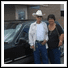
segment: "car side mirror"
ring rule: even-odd
[[[20,45],[26,46],[24,45],[28,42],[23,38],[19,38],[18,42],[14,44],[17,46]]]
[[[27,42],[26,39],[22,38],[19,38],[19,42],[18,40],[19,44],[23,44]]]

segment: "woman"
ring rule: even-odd
[[[47,43],[48,43],[48,57],[49,57],[51,64],[60,64],[61,62],[60,62],[60,54],[61,54],[61,52],[60,53],[59,46],[61,46],[64,38],[64,33],[61,27],[58,24],[55,23],[55,16],[53,14],[50,14],[47,19],[49,23],[49,25],[48,25],[48,36],[49,36],[49,39]],[[60,36],[59,35],[60,35]],[[59,38],[60,37],[60,38]]]

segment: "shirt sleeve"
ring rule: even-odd
[[[46,29],[45,30],[45,39],[47,42],[49,38],[48,37],[48,31],[47,24],[45,24]]]
[[[30,46],[33,46],[33,40],[32,29],[32,25],[30,25],[29,32],[29,42]]]
[[[64,31],[60,25],[57,25],[57,30],[58,28],[59,35],[64,34]]]

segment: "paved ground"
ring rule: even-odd
[[[64,55],[61,59],[61,64],[64,64]]]
[[[61,64],[64,64],[64,57],[65,56],[61,57]],[[32,64],[34,64],[33,62]],[[50,63],[49,62],[49,64],[50,64]]]

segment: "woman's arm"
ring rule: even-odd
[[[61,46],[63,44],[64,36],[64,32],[60,25],[57,25],[58,32],[60,36],[59,37],[59,45],[57,46]]]
[[[63,41],[64,39],[64,34],[61,34],[59,40]]]
[[[57,46],[61,46],[63,43],[64,38],[64,34],[61,34],[59,40],[59,45]]]

